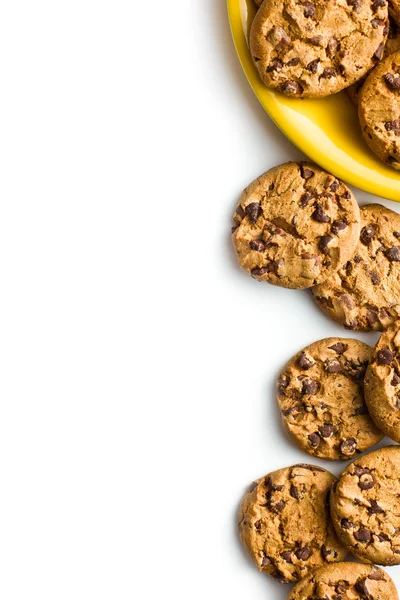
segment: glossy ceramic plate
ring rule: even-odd
[[[236,49],[249,82],[262,105],[284,134],[309,157],[324,168],[345,181],[370,193],[400,202],[400,172],[388,167],[374,155],[364,141],[360,129],[356,109],[345,92],[322,99],[311,99],[301,100],[292,99],[266,88],[259,78],[257,70],[252,61],[247,42],[249,29],[257,8],[252,0],[228,0],[228,8],[231,27]]]

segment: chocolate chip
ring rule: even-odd
[[[242,206],[240,205],[238,205],[236,209],[236,213],[239,217],[244,218],[245,214],[246,214]]]
[[[321,236],[319,242],[319,248],[323,251],[324,251],[328,248],[329,244],[333,241],[333,237],[328,235],[324,235],[326,236]]]
[[[266,72],[269,73],[277,71],[280,71],[283,67],[284,66],[282,61],[279,59],[275,58],[270,65],[266,68]]]
[[[372,6],[374,10],[376,10],[381,7],[385,7],[387,3],[386,4],[386,0],[374,0]]]
[[[296,556],[299,560],[305,561],[309,559],[311,555],[311,549],[310,551],[309,547],[306,546],[304,547],[299,549],[295,552]]]
[[[332,227],[332,231],[334,234],[338,234],[339,232],[347,228],[348,224],[345,221],[337,220],[333,222]]]
[[[324,211],[322,205],[318,204],[317,204],[315,210],[312,215],[313,218],[318,222],[322,223],[326,223],[330,222],[330,218]]]
[[[388,122],[385,123],[385,129],[390,132],[391,130],[396,136],[400,135],[400,119]]]
[[[318,46],[323,42],[323,37],[320,35],[318,35],[311,38],[310,37],[310,41],[313,45]]]
[[[294,57],[286,63],[286,66],[290,67],[293,66],[297,66],[299,63],[300,62],[299,58],[295,57]]]
[[[293,97],[301,95],[303,92],[303,87],[298,82],[290,80],[283,82],[280,87],[281,91],[285,94]]]
[[[300,496],[299,497],[299,492],[298,488],[294,485],[291,485],[290,490],[290,495],[294,498],[298,500]]]
[[[346,580],[342,580],[338,582],[335,587],[335,591],[339,593],[344,593],[350,586],[349,582],[345,581]]]
[[[356,591],[364,596],[370,597],[369,596],[369,591],[366,584],[366,579],[362,579],[356,583],[355,586],[354,585]]]
[[[301,393],[304,395],[313,395],[317,392],[318,386],[317,382],[313,379],[309,378],[310,379],[305,379],[302,384],[302,388]]]
[[[308,192],[306,192],[301,196],[300,201],[300,203],[303,208],[308,205],[309,202],[313,199],[314,199],[314,195]]]
[[[267,244],[262,240],[252,240],[250,243],[250,248],[258,252],[263,252],[267,248]]]
[[[291,39],[283,28],[279,26],[277,26],[270,30],[266,37],[269,42],[277,49],[279,50],[286,46],[290,45]]]
[[[380,277],[377,271],[376,270],[372,270],[370,274],[371,276],[371,280],[374,286],[375,285],[379,285],[380,281]]]
[[[400,248],[398,247],[394,247],[387,249],[384,253],[387,259],[391,262],[400,262]]]
[[[387,365],[391,364],[394,358],[393,353],[387,348],[385,348],[377,352],[377,360],[380,365]]]
[[[370,514],[379,514],[384,512],[384,511],[378,504],[375,500],[369,500],[370,504],[370,508],[369,506],[368,511]]]
[[[328,550],[325,545],[322,545],[321,549],[321,553],[324,560],[327,560],[330,555],[332,554],[332,550]]]
[[[292,564],[292,552],[290,551],[286,551],[282,553],[281,556],[285,561]]]
[[[276,572],[271,574],[270,575],[278,582],[284,584],[288,584],[289,582],[290,581],[281,574],[282,573]]]
[[[330,190],[333,192],[337,192],[340,186],[339,182],[336,179],[330,186]]]
[[[321,75],[321,78],[332,78],[337,76],[337,71],[335,68],[329,67],[327,68],[325,68]]]
[[[342,519],[341,522],[341,528],[347,530],[348,530],[355,527],[355,526],[352,522],[347,519]]]
[[[350,201],[351,197],[352,197],[350,192],[349,191],[345,191],[341,197],[344,199],[349,199]]]
[[[297,364],[299,368],[303,370],[307,370],[311,368],[311,367],[315,365],[315,362],[308,358],[305,352],[302,352],[297,361]]]
[[[348,346],[341,342],[339,342],[329,347],[329,349],[330,349],[341,355],[347,350]]]
[[[375,479],[372,473],[364,473],[359,477],[359,481],[358,483],[359,487],[363,490],[367,490],[373,488],[375,484]]]
[[[250,220],[252,223],[256,223],[258,219],[261,215],[263,211],[260,204],[255,202],[254,202],[247,205],[245,210],[247,215],[248,215]]]
[[[374,237],[375,237],[376,231],[375,227],[372,225],[368,225],[362,228],[360,235],[360,241],[365,245],[369,245]]]
[[[344,324],[345,329],[350,330],[357,330],[359,325],[357,318],[352,320],[348,321]]]
[[[396,91],[400,90],[400,76],[398,75],[396,76],[391,73],[386,73],[383,78],[388,88],[392,91]]]
[[[385,45],[385,43],[383,42],[381,43],[380,43],[373,56],[378,60],[381,60],[383,56]]]
[[[319,59],[318,59],[311,61],[306,67],[307,70],[314,74],[317,73],[318,69]]]
[[[239,226],[237,225],[236,225],[231,228],[231,232],[232,234],[237,230]]]
[[[377,581],[381,581],[385,580],[385,576],[384,572],[380,571],[377,570],[372,572],[368,575],[367,579],[369,579]]]
[[[358,541],[362,543],[366,543],[370,541],[371,539],[371,533],[367,530],[361,527],[358,531],[354,532],[354,538]]]
[[[372,27],[375,29],[376,29],[379,27],[384,27],[386,23],[384,20],[375,18],[371,22]]]
[[[353,259],[355,263],[360,264],[358,263],[362,262],[362,258],[360,256],[356,255],[355,255]]]
[[[328,438],[332,436],[336,431],[336,427],[332,424],[328,423],[319,427],[319,431],[322,437],[324,438]]]
[[[304,16],[307,18],[311,18],[315,17],[315,10],[316,12],[315,6],[312,2],[308,1],[305,1],[301,3],[304,8],[305,8],[304,12]]]
[[[265,567],[266,567],[272,564],[271,558],[270,560],[267,556],[264,556],[262,560],[262,566]]]
[[[393,231],[393,236],[397,238],[398,240],[400,237],[400,232],[396,231],[394,233]]]
[[[301,175],[303,179],[307,180],[314,176],[314,171],[313,171],[305,165],[303,164],[301,164],[300,169]]]
[[[332,58],[336,53],[338,49],[338,42],[335,38],[331,38],[328,42],[326,50],[328,57]]]
[[[308,438],[312,447],[318,447],[321,441],[321,439],[320,435],[316,432],[313,433],[308,435]]]
[[[400,383],[400,378],[398,374],[396,373],[394,373],[391,381],[391,385],[394,386],[398,386]]]
[[[248,488],[248,493],[252,492],[258,485],[258,483],[259,482],[256,481],[252,482]]]
[[[342,367],[341,366],[340,362],[336,359],[334,358],[330,358],[332,359],[327,359],[325,362],[325,370],[329,373],[336,373],[340,372]]]
[[[301,409],[299,405],[295,405],[297,406],[293,406],[287,409],[284,409],[281,411],[283,416],[289,416],[295,413],[301,412]]]
[[[269,501],[268,507],[272,512],[276,512],[277,513],[282,511],[285,505],[285,501],[281,500],[274,504],[270,502]]]
[[[260,268],[256,267],[258,268],[254,268],[251,270],[251,274],[256,277],[261,277],[267,273],[269,273],[271,272],[269,268],[270,267],[262,267]]]
[[[362,0],[347,0],[347,4],[353,8],[354,10],[358,10],[360,7],[362,3]]]
[[[256,521],[254,525],[255,529],[259,532],[261,531],[262,527],[263,524],[261,520],[257,520],[259,521]]]
[[[343,440],[340,445],[339,447],[341,453],[347,456],[351,456],[355,452],[357,443],[355,439],[353,438],[348,438],[350,439]]]
[[[277,388],[280,394],[284,394],[284,390],[288,387],[289,383],[289,380],[287,376],[283,375],[282,375],[278,378],[277,383]]]
[[[311,465],[303,463],[299,463],[294,466],[300,468],[303,468],[312,471],[321,472],[325,472],[325,469],[318,467],[314,465]]]

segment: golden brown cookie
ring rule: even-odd
[[[304,464],[300,464],[273,472],[251,484],[242,501],[239,511],[239,536],[245,548],[260,570],[282,583],[297,581],[309,574],[312,570],[326,564],[343,560],[347,552],[338,540],[330,520],[329,507],[329,495],[331,486],[337,480],[331,473],[319,467]]]
[[[396,52],[400,51],[400,33],[399,29],[397,25],[393,20],[394,19],[389,19],[390,24],[389,27],[389,33],[385,47],[383,53],[383,58],[385,58]],[[360,93],[363,86],[367,78],[367,75],[360,80],[348,88],[347,91],[353,103],[358,107]],[[389,6],[390,9],[390,3]]]
[[[244,190],[234,215],[235,226],[233,230],[232,238],[240,266],[253,275],[256,279],[284,287],[296,289],[308,288],[327,278],[344,264],[353,255],[359,233],[359,208],[353,195],[346,185],[314,164],[306,163],[287,163],[272,169],[254,181]]]
[[[364,138],[367,143],[376,155],[393,168],[400,170],[400,52],[396,52],[385,59],[371,72],[361,90],[359,101],[359,118]]]
[[[371,415],[375,422],[385,434],[397,442],[400,442],[400,321],[397,321],[382,334],[374,350],[373,357],[366,374],[365,383],[365,398]]]
[[[339,92],[362,78],[382,56],[384,46],[388,32],[388,9],[386,0],[348,0],[344,3],[333,0],[282,0],[278,2],[270,0],[263,3],[254,18],[250,33],[250,48],[253,60],[265,85],[293,97],[322,97]]]
[[[312,599],[327,600],[355,600],[359,599],[370,600],[376,599],[385,600],[398,600],[397,590],[390,576],[378,567],[369,565],[351,562],[345,562],[323,566],[294,586],[287,600],[308,600]]]
[[[341,541],[352,553],[356,557],[362,561],[386,565],[400,564],[400,446],[390,446],[376,451],[359,458],[346,468],[332,488],[331,499],[331,515],[337,533]]]
[[[371,204],[361,208],[361,230],[359,242],[353,256],[344,267],[321,284],[313,288],[312,292],[318,303],[331,318],[344,325],[347,329],[365,331],[385,329],[400,316],[400,215],[378,204]]]
[[[313,343],[297,354],[290,360],[278,378],[278,400],[284,425],[291,436],[304,451],[311,455],[331,460],[346,460],[368,449],[382,439],[383,435],[373,422],[367,410],[364,400],[363,384],[365,372],[372,354],[372,348],[358,340],[339,338],[328,338]]]
[[[400,0],[389,0],[388,7],[389,13],[391,17],[396,24],[400,26]]]

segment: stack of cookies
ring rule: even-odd
[[[352,99],[358,106],[359,118],[364,138],[372,150],[383,160],[395,169],[400,169],[400,0],[272,0],[257,1],[260,7],[252,23],[249,42],[252,58],[265,85],[293,98],[322,98],[339,92],[347,88]]]
[[[357,458],[359,454],[369,450],[386,436],[400,443],[400,215],[378,204],[359,207],[350,189],[335,177],[312,163],[286,163],[272,169],[245,188],[235,211],[232,238],[240,266],[258,280],[293,289],[310,289],[315,300],[328,315],[349,330],[383,331],[375,349],[358,340],[344,337],[319,340],[301,350],[287,362],[277,380],[277,399],[285,430],[302,450],[312,456],[328,460],[353,460],[337,479],[327,470],[311,464],[297,464],[266,475],[251,484],[243,499],[239,512],[239,532],[242,543],[259,569],[281,583],[297,582],[288,600],[344,600],[365,599],[396,600],[398,596],[391,578],[375,565],[400,565],[400,446],[388,446]],[[364,564],[343,562],[350,552]]]

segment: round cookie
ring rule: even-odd
[[[364,138],[367,143],[374,153],[386,163],[395,169],[400,170],[400,52],[396,52],[386,58],[371,72],[361,90],[359,102],[359,118]]]
[[[363,382],[365,372],[372,354],[372,348],[358,340],[339,338],[328,338],[313,343],[297,354],[290,360],[278,378],[278,401],[284,426],[300,447],[310,455],[331,460],[347,460],[371,447],[382,439],[383,435],[373,422],[368,412],[364,401]]]
[[[386,44],[384,48],[383,54],[383,58],[385,58],[396,52],[400,51],[400,32],[398,27],[394,21],[390,18],[389,33]],[[358,107],[361,90],[368,76],[365,76],[347,89],[347,91],[353,103]]]
[[[399,492],[400,468],[400,446],[390,446],[376,451],[359,458],[347,467],[333,486],[331,496],[331,515],[337,533],[341,541],[352,553],[356,557],[362,561],[386,565],[393,565],[400,564],[400,496]]]
[[[367,370],[365,381],[365,397],[371,416],[384,433],[395,441],[400,443],[400,321],[397,321],[382,334],[374,350],[372,361]]]
[[[334,320],[344,325],[347,329],[365,331],[385,329],[400,316],[400,215],[378,204],[372,204],[361,207],[361,230],[359,242],[354,255],[345,266],[323,283],[315,287],[312,292],[321,307]]]
[[[344,264],[353,255],[359,234],[360,221],[359,208],[353,195],[346,185],[314,164],[306,163],[286,163],[272,169],[255,180],[244,190],[234,215],[235,226],[232,230],[232,238],[240,266],[252,274],[254,278],[287,288],[300,289],[308,288],[327,278]]]
[[[333,0],[283,0],[276,2],[271,0],[263,3],[255,15],[250,32],[250,51],[261,78],[267,87],[276,89],[289,96],[300,98],[305,97],[315,98],[337,93],[360,79],[381,59],[388,31],[388,9],[386,0],[348,0],[344,3]]]
[[[329,508],[329,493],[336,478],[326,470],[312,465],[301,464],[276,471],[252,483],[243,498],[238,514],[240,538],[245,548],[260,570],[282,583],[298,581],[315,569],[326,564],[343,560],[348,553],[338,540],[330,519]]]
[[[381,569],[375,566],[351,562],[343,562],[322,567],[294,586],[287,600],[308,600],[316,598],[323,600],[350,600],[363,599],[398,600],[397,590],[390,576]]]

